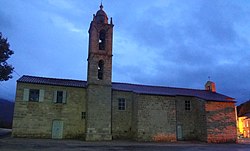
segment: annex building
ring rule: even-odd
[[[89,33],[88,68],[87,81],[39,77],[23,75],[17,82],[15,106],[12,136],[17,137],[44,138],[62,139],[66,138],[83,139],[87,141],[109,140],[116,139],[131,139],[141,141],[161,141],[194,140],[209,142],[236,142],[236,127],[235,104],[234,99],[216,92],[215,83],[208,81],[205,85],[205,90],[168,87],[154,86],[112,82],[112,56],[113,28],[112,17],[109,23],[108,18],[101,5],[90,24]]]

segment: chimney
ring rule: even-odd
[[[207,81],[207,83],[205,85],[205,90],[213,92],[217,92],[216,91],[215,83],[211,81]]]

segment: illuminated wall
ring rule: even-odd
[[[219,102],[207,101],[205,105],[207,124],[207,142],[213,143],[232,142],[236,142],[237,137],[236,132],[236,123],[235,108],[235,104],[232,102]]]

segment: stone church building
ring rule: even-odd
[[[234,99],[216,92],[215,83],[208,81],[205,86],[204,90],[169,87],[142,85],[112,82],[112,56],[113,28],[112,17],[108,23],[108,18],[101,4],[100,8],[94,16],[89,29],[89,40],[87,81],[39,77],[23,75],[17,82],[15,106],[12,136],[17,137],[43,138],[64,139],[68,138],[79,139],[83,139],[87,141],[109,140],[116,139],[128,139],[142,141],[167,141],[171,142],[181,140],[196,140],[208,142],[236,142],[236,127],[235,104]]]

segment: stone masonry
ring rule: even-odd
[[[88,68],[87,95],[87,103],[86,107],[87,109],[87,121],[86,128],[87,126],[86,140],[92,141],[95,140],[112,140],[111,129],[111,94],[112,64],[112,54],[113,26],[112,22],[108,23],[108,19],[106,14],[103,10],[103,6],[101,5],[99,10],[94,17],[90,25],[89,32],[89,45]]]
[[[236,135],[237,130],[236,125],[236,121],[235,104],[230,102],[226,103],[227,102],[219,102],[207,101],[205,105],[206,116],[207,134],[207,142],[217,143],[218,142],[236,142]]]
[[[183,138],[180,140],[200,140],[205,141],[206,139],[206,122],[204,106],[205,101],[197,98],[191,97],[186,97],[180,96],[176,98],[177,120],[177,126],[181,126]],[[191,105],[191,110],[185,110],[184,102],[182,101],[186,100],[190,101]]]
[[[21,137],[44,138],[51,138],[52,133],[51,129],[53,120],[62,120],[64,123],[63,138],[83,138],[85,133],[85,119],[82,118],[81,113],[86,111],[86,89],[68,87],[56,86],[44,85],[34,84],[18,83],[17,86],[15,105],[14,117],[13,124],[13,130],[12,135],[15,137]],[[41,89],[45,90],[44,100],[41,102],[32,102],[23,100],[24,88],[35,89]],[[65,104],[53,103],[53,93],[57,90],[65,90],[67,93],[67,99]]]
[[[132,124],[133,119],[132,118],[134,114],[133,111],[133,100],[134,94],[130,92],[114,91],[112,93],[112,133],[113,139],[132,139],[134,134],[132,131],[133,123]],[[122,98],[126,99],[126,110],[122,111],[121,112],[118,108],[118,101],[121,97]]]
[[[170,97],[163,96],[145,95],[136,95],[137,108],[137,112],[134,116],[138,117],[137,118],[137,134],[136,138],[137,140],[146,141],[154,141],[152,140],[159,141],[157,140],[166,141],[176,141],[176,111],[175,102],[174,98]]]

